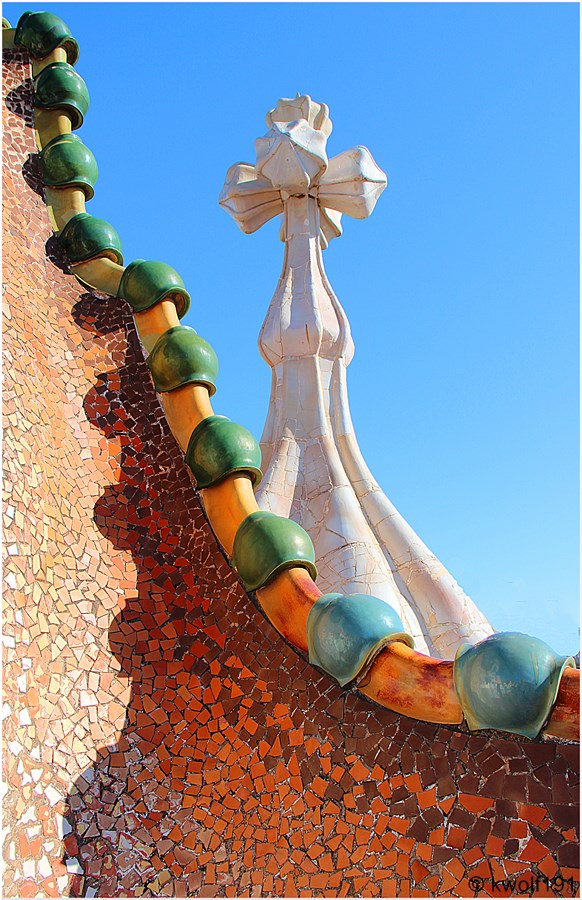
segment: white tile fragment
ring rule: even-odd
[[[80,703],[81,707],[86,707],[97,706],[98,704],[97,698],[91,693],[87,691],[80,691]]]
[[[80,865],[78,860],[76,858],[66,859],[66,866],[68,874],[77,875],[83,875],[83,870]]]
[[[44,792],[51,806],[54,806],[58,802],[63,799],[61,794],[51,785],[45,786]]]
[[[67,835],[72,832],[72,828],[70,824],[66,818],[57,812],[56,817],[57,832],[61,840]]]
[[[11,589],[16,590],[17,586],[17,582],[14,574],[11,572],[5,576],[4,581]]]
[[[46,856],[43,856],[38,863],[37,868],[38,874],[42,879],[47,878],[52,874],[52,868],[48,859]]]

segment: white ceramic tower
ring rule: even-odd
[[[299,94],[295,99],[282,99],[267,115],[267,134],[255,142],[256,165],[240,163],[230,167],[219,201],[245,233],[252,233],[276,214],[283,214],[281,238],[286,245],[282,272],[259,337],[260,352],[273,371],[269,411],[261,442],[264,476],[256,496],[260,507],[300,522],[314,542],[321,591],[372,594],[390,603],[400,614],[419,651],[450,658],[461,642],[481,640],[493,631],[487,620],[389,501],[366,466],[355,436],[347,396],[346,370],[354,351],[349,322],[326,277],[321,254],[331,239],[341,234],[341,213],[360,219],[370,215],[388,180],[365,147],[358,146],[328,160],[325,146],[332,129],[327,107]]]

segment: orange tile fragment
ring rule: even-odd
[[[494,805],[492,799],[470,794],[460,793],[459,798],[459,802],[469,811],[478,814]]]
[[[526,804],[518,804],[518,813],[521,818],[534,825],[539,826],[546,814],[545,808]]]
[[[404,781],[407,787],[410,791],[414,793],[418,793],[422,790],[422,786],[419,775],[415,773],[411,775],[404,776]]]
[[[534,863],[538,862],[548,854],[548,850],[534,838],[532,836],[519,854],[519,859]]]
[[[350,774],[355,781],[359,782],[363,781],[368,778],[370,774],[370,770],[362,764],[360,760],[357,760],[350,770]]]
[[[436,788],[432,788],[425,791],[418,792],[417,799],[418,803],[421,810],[427,808],[436,806]]]

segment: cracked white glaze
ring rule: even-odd
[[[450,658],[461,642],[481,640],[493,631],[487,620],[385,496],[364,461],[355,436],[348,403],[346,370],[354,351],[349,322],[326,277],[321,250],[341,232],[340,217],[344,213],[360,219],[370,215],[387,181],[366,147],[355,147],[327,161],[326,142],[331,130],[327,107],[300,96],[282,101],[267,116],[268,134],[256,142],[257,166],[240,163],[230,168],[219,201],[247,234],[256,230],[273,216],[282,212],[285,253],[282,272],[259,337],[259,350],[273,371],[269,411],[261,442],[264,476],[256,495],[260,507],[295,520],[305,528],[314,543],[320,590],[372,594],[388,602],[399,612],[419,651]]]

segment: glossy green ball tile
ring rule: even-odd
[[[153,377],[157,392],[169,392],[190,383],[198,383],[206,385],[211,396],[216,392],[215,382],[218,372],[218,361],[212,346],[197,334],[194,329],[187,326],[176,326],[169,329],[160,337],[148,358],[147,362]]]
[[[69,113],[71,117],[71,126],[74,131],[81,126],[89,105],[89,96],[87,88],[82,78],[70,64],[63,62],[55,62],[47,66],[39,74],[35,80],[34,85],[35,89],[34,104],[36,108],[49,110],[62,109]]]
[[[152,307],[163,300],[170,299],[175,303],[179,318],[183,317],[188,311],[190,304],[190,296],[180,275],[170,266],[162,262],[138,259],[128,265],[122,277],[119,289],[119,296],[129,302],[135,312],[142,312]]]
[[[120,239],[113,227],[105,221],[85,213],[79,213],[66,223],[58,236],[58,240],[66,251],[71,262],[80,262],[95,258],[101,255],[106,255],[112,258],[119,264],[123,264]]]
[[[72,65],[77,61],[79,54],[79,48],[69,29],[62,19],[50,12],[25,12],[18,21],[14,40],[15,46],[24,46],[34,59],[42,59],[59,47],[66,49],[68,63]]]
[[[254,486],[258,485],[262,477],[260,447],[253,435],[242,426],[223,416],[214,415],[206,418],[193,430],[185,456],[185,460],[195,477],[199,488],[210,487],[234,472],[245,472],[250,475]]]
[[[543,640],[520,633],[509,632],[494,634],[476,645],[459,647],[454,664],[454,683],[466,719],[471,730],[494,729],[518,734],[533,738],[537,736],[549,717],[556,699],[562,672],[566,665],[573,665],[573,659],[557,655]]]
[[[310,538],[301,526],[291,520],[266,511],[258,511],[252,513],[243,520],[235,537],[232,560],[247,589],[252,592],[264,586],[282,570],[297,566],[306,568],[313,579],[317,574],[313,544]]]
[[[84,191],[86,200],[90,200],[94,194],[94,185],[98,175],[97,163],[92,153],[77,136],[72,135],[62,135],[57,139],[50,142],[44,149],[41,155],[43,181],[46,186],[59,188],[70,187],[78,187]]]
[[[319,598],[310,610],[307,622],[307,636],[310,662],[334,677],[342,686],[352,681],[369,666],[379,651],[389,642],[399,640],[412,647],[414,642],[411,636],[405,633],[401,619],[392,607],[380,599],[373,596],[361,594],[344,595],[339,593],[328,593]]]

